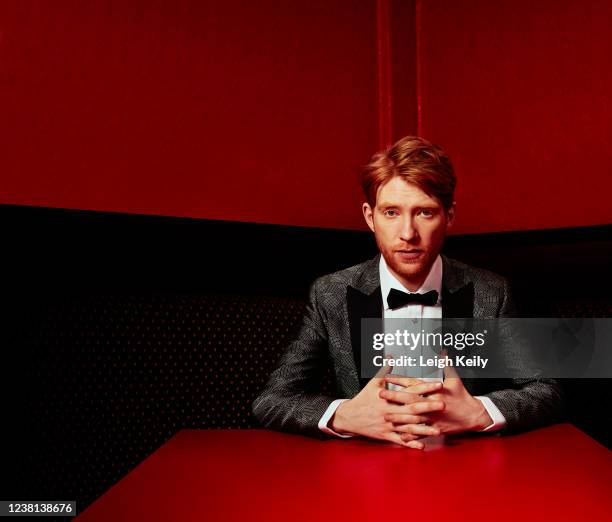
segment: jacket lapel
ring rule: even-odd
[[[347,287],[347,309],[352,350],[360,386],[360,389],[363,388],[369,379],[361,377],[361,320],[365,318],[372,318],[382,320],[382,299],[380,287],[379,268],[379,262],[380,256],[377,256],[368,263],[360,276],[356,281],[354,285]]]
[[[445,256],[442,256],[443,264],[442,299],[442,312],[443,318],[472,318],[474,311],[474,287],[472,282],[467,280],[465,272],[460,265]]]
[[[470,318],[474,317],[474,286],[472,281],[467,278],[465,271],[460,264],[442,255],[443,263],[442,306],[442,312],[443,318]],[[477,383],[475,379],[463,377],[463,384],[470,393],[475,393]]]

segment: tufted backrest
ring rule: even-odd
[[[179,430],[185,428],[249,428],[257,426],[251,412],[251,403],[265,383],[286,344],[299,327],[305,303],[301,300],[280,297],[225,295],[152,294],[146,295],[101,295],[66,299],[47,308],[39,319],[38,328],[32,330],[27,345],[31,353],[30,379],[38,384],[27,400],[31,452],[21,466],[23,483],[34,492],[44,491],[49,498],[76,498],[82,507],[97,497]],[[326,387],[332,386],[329,372]]]

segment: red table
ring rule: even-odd
[[[341,521],[470,520],[513,520],[610,520],[612,513],[612,453],[571,425],[563,424],[515,436],[483,436],[447,440],[422,452],[389,444],[358,439],[321,441],[300,436],[261,430],[188,430],[180,432],[76,518],[81,522],[107,521],[299,521],[304,520]]]

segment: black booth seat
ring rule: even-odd
[[[261,389],[284,347],[299,324],[304,305],[301,300],[274,297],[211,295],[102,295],[65,301],[47,312],[35,334],[28,340],[32,363],[26,380],[37,383],[26,399],[29,451],[20,462],[21,480],[33,493],[44,490],[49,498],[77,498],[81,506],[93,500],[179,430],[185,428],[216,428],[243,429],[257,426],[251,414],[251,403]]]
[[[76,498],[82,507],[95,499],[180,429],[250,428],[258,426],[251,414],[251,403],[261,389],[285,346],[299,326],[305,302],[299,299],[253,296],[207,295],[102,295],[65,301],[47,312],[35,334],[29,341],[32,360],[27,380],[37,384],[26,401],[29,451],[20,462],[21,479],[30,492],[44,491],[49,498]],[[606,436],[596,421],[578,416],[575,421],[601,439]],[[574,392],[598,390],[586,379]],[[329,373],[325,377],[325,386],[329,390],[334,384]],[[558,315],[567,315],[575,309],[575,302],[571,309]]]
[[[8,499],[76,499],[80,511],[182,428],[255,428],[250,408],[285,346],[299,327],[309,284],[316,277],[372,257],[377,251],[369,233],[40,209],[0,206],[0,219],[20,226],[11,228],[3,271],[5,275],[2,383],[3,410],[12,421],[2,433],[3,491]],[[611,317],[612,305],[607,273],[612,261],[611,227],[576,230],[450,237],[445,248],[448,255],[511,277],[526,316]],[[599,406],[611,400],[606,381],[567,382],[570,420],[605,444],[610,444],[610,433]],[[579,284],[558,285],[569,274],[584,274]],[[330,372],[322,378],[326,388],[334,388]],[[249,255],[233,256],[238,238],[240,251]]]

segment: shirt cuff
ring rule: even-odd
[[[334,414],[340,404],[348,400],[349,399],[337,399],[330,404],[318,423],[318,428],[325,433],[330,435],[339,437],[344,438],[350,438],[355,435],[349,434],[341,434],[336,432],[328,427],[328,423]]]
[[[483,396],[476,396],[475,398],[481,401],[487,412],[491,418],[493,422],[489,426],[479,431],[484,432],[489,432],[496,431],[500,430],[506,426],[506,419],[498,408],[489,397]]]

